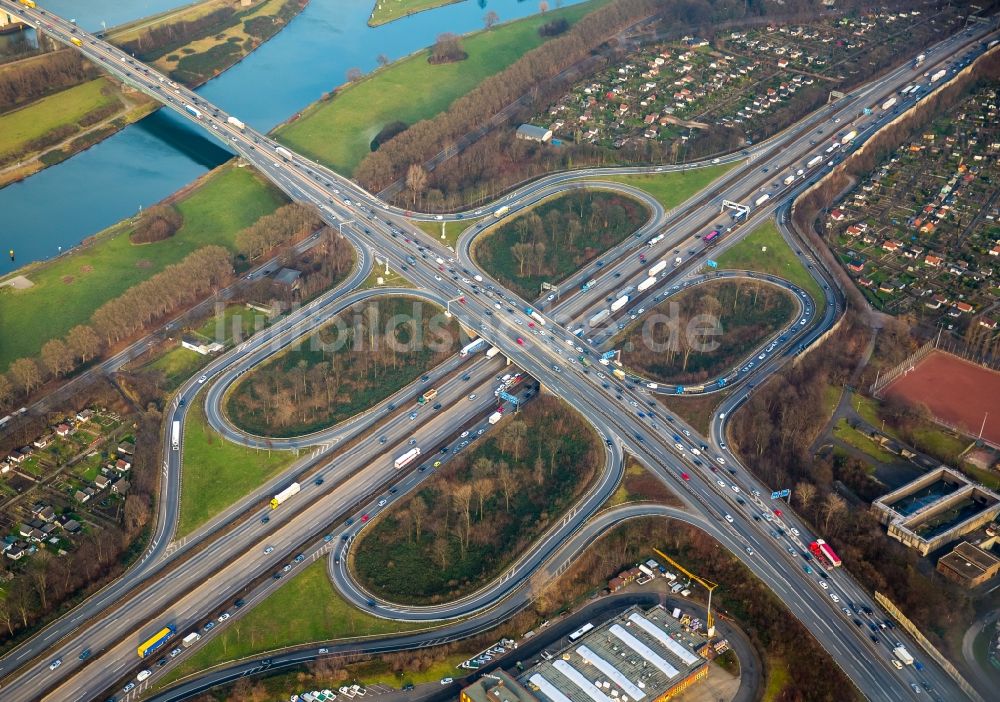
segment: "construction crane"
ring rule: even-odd
[[[688,570],[673,559],[658,549],[652,549],[661,557],[691,580],[696,582],[703,586],[708,592],[708,598],[706,622],[708,636],[714,635],[714,620],[711,608],[712,593],[714,589],[718,587],[717,583],[701,578]]]

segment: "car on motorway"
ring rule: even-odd
[[[388,500],[384,498],[379,500],[378,505],[379,507],[383,507],[387,504]]]
[[[290,572],[291,568],[292,570],[292,566],[291,564],[287,564],[282,568],[282,572],[285,573]]]
[[[725,482],[721,480],[717,480],[717,484],[721,487],[725,487],[726,486]]]
[[[724,515],[725,520],[730,523],[733,523],[734,521],[733,517],[727,513],[727,514]]]
[[[61,658],[58,658],[54,660],[49,664],[49,670],[54,670],[59,667],[62,663],[62,662]]]
[[[831,599],[836,603],[840,603],[840,597],[835,593],[831,592],[830,595]]]
[[[324,479],[322,477],[318,477],[314,479],[314,484],[318,486],[323,484],[324,483]]]
[[[83,660],[85,660],[90,657],[92,651],[88,648],[86,648],[79,654],[78,659],[82,661]]]
[[[443,685],[448,685],[454,682],[452,677],[445,677],[440,680],[440,684]]]
[[[519,345],[523,346],[525,342],[524,342],[523,338],[519,337],[516,338],[516,343]]]
[[[417,416],[418,413],[416,411],[409,413],[409,419],[411,420],[415,420]]]
[[[268,545],[264,550],[264,554],[266,555],[271,553],[274,551],[274,547],[272,545]]]
[[[123,693],[127,693],[134,689],[136,686],[135,682],[129,682],[129,683],[125,685],[122,689]]]
[[[690,481],[690,476],[689,474],[685,472],[681,472],[681,478],[686,481]]]
[[[820,587],[824,589],[825,590],[829,588],[829,587],[828,583],[824,580],[820,580],[819,583]]]
[[[300,563],[304,561],[305,559],[305,555],[301,553],[300,553],[296,555],[294,559],[293,559],[295,563]]]
[[[171,650],[170,655],[171,658],[174,658],[182,653],[184,651],[180,648],[175,648]]]
[[[223,614],[218,617],[217,621],[220,623],[224,622],[229,619],[231,615],[227,612],[224,612]]]
[[[361,518],[361,522],[364,523],[368,521],[369,519],[369,515],[368,513],[364,513]]]
[[[203,375],[198,379],[198,383],[201,384],[202,384],[207,381],[207,375]]]
[[[209,621],[204,626],[202,630],[206,632],[210,631],[215,628],[215,622]]]
[[[783,516],[783,512],[779,509],[774,509],[773,511],[774,515],[780,518]]]
[[[754,553],[751,547],[746,547],[745,550],[747,554],[752,556]]]

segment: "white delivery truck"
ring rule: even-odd
[[[270,503],[271,509],[276,509],[281,504],[293,496],[299,493],[301,488],[297,482],[293,482],[291,485],[278,493],[271,499]]]
[[[172,426],[172,450],[179,450],[180,433],[181,425],[180,421],[173,421]]]
[[[499,422],[502,418],[502,414],[499,410],[490,415],[488,420],[489,424],[494,425]]]

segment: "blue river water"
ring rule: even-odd
[[[0,251],[15,250],[16,260],[13,264],[5,254],[0,260],[0,276],[26,263],[55,256],[91,235],[161,199],[232,156],[218,142],[163,109],[67,161],[0,190]],[[431,44],[441,32],[465,33],[482,28],[484,13],[493,9],[504,22],[538,12],[536,0],[468,0],[418,14],[373,29],[366,25],[374,0],[314,0],[289,26],[241,62],[198,90],[202,96],[259,129],[268,130],[344,81],[349,68],[373,69],[381,53],[394,60]],[[73,19],[88,30],[100,29],[102,21],[111,26],[185,4],[172,0],[39,0],[39,5]],[[566,0],[564,6],[581,0]]]

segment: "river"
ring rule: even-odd
[[[232,156],[220,143],[180,118],[161,110],[70,159],[0,191],[0,210],[4,215],[0,238],[0,250],[15,249],[16,263],[4,255],[0,261],[0,276],[33,261],[49,258],[116,222],[161,199]],[[442,32],[466,33],[482,28],[485,11],[494,9],[503,21],[531,15],[539,10],[536,0],[467,0],[372,28],[366,26],[374,0],[312,0],[306,9],[286,28],[237,65],[198,89],[203,97],[265,132],[344,81],[348,68],[374,69],[379,53],[395,60],[429,44]],[[74,19],[87,30],[101,29],[102,20],[110,26],[185,4],[170,0],[87,0],[39,0],[41,6]],[[565,6],[581,0],[566,0]]]

